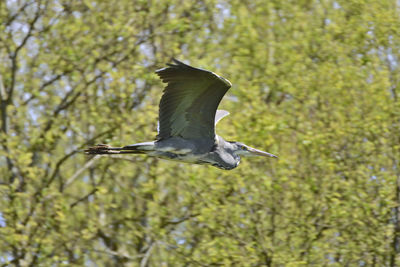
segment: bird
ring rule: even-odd
[[[225,170],[232,170],[238,166],[242,156],[260,156],[277,158],[276,155],[256,149],[239,142],[227,141],[215,133],[215,125],[230,113],[226,110],[217,110],[218,106],[226,92],[232,87],[231,82],[215,73],[204,69],[192,67],[172,57],[171,63],[166,63],[167,67],[159,69],[155,72],[166,86],[159,104],[159,111],[158,134],[155,141],[145,142],[119,147],[114,147],[104,144],[99,144],[84,150],[87,155],[141,154],[170,160],[203,165],[210,165]]]

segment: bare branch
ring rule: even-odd
[[[34,3],[34,1],[30,2],[29,1],[27,2],[22,6],[11,16],[6,20],[8,21],[5,21],[5,25],[7,26],[11,25],[12,22],[23,12],[26,8]]]
[[[5,89],[1,73],[0,75],[0,96],[1,102],[6,101],[6,100],[8,97],[7,93]]]
[[[98,138],[115,130],[115,128],[112,128],[97,135],[91,139],[86,143],[82,144],[80,147],[65,155],[57,162],[54,170],[50,178],[46,183],[44,187],[46,187],[50,185],[53,182],[57,175],[63,163],[76,153],[81,152],[82,149],[89,143]]]
[[[84,166],[77,171],[69,178],[67,180],[63,186],[63,190],[64,189],[74,182],[77,177],[79,177],[79,175],[87,169],[91,167],[94,163],[94,162],[98,160],[101,156],[97,155],[98,156],[95,156],[87,162],[86,163]]]
[[[148,266],[148,261],[150,257],[152,251],[155,244],[154,240],[150,245],[145,254],[145,255],[141,261],[140,266],[140,267],[144,267]]]
[[[71,70],[69,70],[62,73],[63,74],[58,74],[56,75],[51,79],[43,83],[40,87],[38,91],[40,92],[44,90],[46,87],[51,85],[58,80],[73,71]],[[31,95],[28,99],[24,101],[22,105],[26,105],[36,97],[33,95]]]
[[[11,83],[8,92],[7,104],[11,103],[13,92],[15,87],[17,68],[18,70],[18,64],[17,60],[19,52],[26,44],[28,40],[32,35],[33,32],[35,28],[35,25],[38,20],[40,16],[40,10],[39,8],[33,19],[29,24],[29,28],[28,32],[24,38],[23,39],[21,43],[10,56],[11,62],[12,62],[11,73]]]
[[[89,193],[82,197],[77,200],[71,204],[70,203],[70,208],[72,208],[81,202],[86,201],[91,195],[95,194],[98,190],[98,188],[96,187],[92,189]]]
[[[93,249],[90,251],[98,252],[96,253],[101,253],[118,257],[122,257],[127,259],[129,260],[133,260],[144,257],[146,255],[144,254],[139,254],[136,256],[131,256],[124,254],[125,255],[121,255],[121,253],[115,251],[109,250],[111,249],[101,250]]]

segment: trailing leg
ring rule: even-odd
[[[149,152],[154,150],[154,142],[146,142],[144,143],[140,143],[126,146],[122,147],[112,147],[108,145],[104,144],[99,144],[95,146],[89,148],[85,150],[85,154],[90,154],[88,155],[95,154],[145,154]]]

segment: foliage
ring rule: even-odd
[[[398,1],[343,0],[301,1],[231,0],[145,1],[23,0],[0,2],[0,97],[1,122],[0,145],[0,263],[4,266],[259,266],[398,266],[400,262],[400,105],[399,99],[400,9]],[[235,84],[220,106],[232,113],[219,124],[218,133],[229,140],[236,140],[278,155],[280,160],[244,159],[238,168],[228,171],[137,156],[115,157],[90,157],[83,155],[82,148],[98,143],[117,145],[153,140],[156,134],[158,105],[163,85],[153,72],[167,63],[172,56],[194,65],[216,71]]]

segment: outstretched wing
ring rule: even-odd
[[[157,137],[159,140],[170,137],[177,136],[187,139],[208,139],[214,141],[215,133],[215,125],[214,125],[216,110],[222,98],[231,86],[230,82],[214,73],[209,71],[189,66],[173,58],[174,64],[167,64],[168,67],[155,71],[160,77],[167,84],[160,102],[159,111],[159,133]]]

